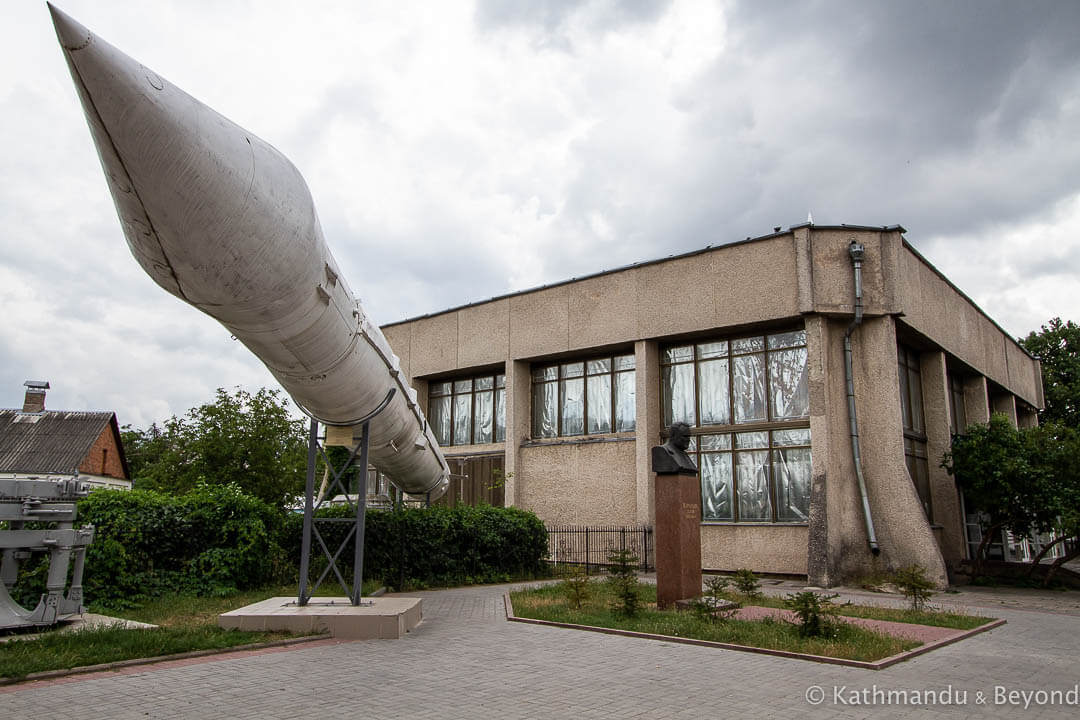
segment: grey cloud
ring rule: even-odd
[[[550,34],[554,34],[565,24],[569,17],[585,9],[592,10],[589,27],[595,31],[618,28],[626,25],[656,20],[670,4],[670,0],[623,0],[616,2],[599,3],[588,0],[482,0],[476,5],[475,17],[477,26],[482,29],[495,29],[511,26],[535,26]]]
[[[352,224],[331,207],[322,220],[331,248],[347,281],[376,323],[382,324],[475,301],[484,293],[495,294],[507,291],[507,276],[498,256],[478,253],[474,243],[478,229],[446,214],[442,208],[428,206],[418,213],[424,218],[420,230],[407,236],[386,228]]]
[[[568,16],[585,4],[587,0],[512,0],[504,2],[493,0],[478,2],[475,13],[477,25],[483,29],[491,29],[509,26],[536,25],[548,32],[552,32],[559,28]]]
[[[746,233],[755,234],[784,217],[802,218],[812,209],[818,221],[901,222],[925,231],[947,232],[1043,210],[1080,187],[1080,143],[1064,110],[1080,90],[1080,46],[1073,37],[1080,24],[1080,5],[1073,3],[905,3],[745,3],[735,5],[728,24],[735,42],[693,86],[682,91],[695,133],[697,180],[691,188],[710,189],[719,206],[732,196],[746,210],[721,212],[729,224],[748,223]],[[718,208],[713,205],[700,208],[703,227]],[[717,140],[716,128],[724,128],[732,142]],[[1051,136],[1049,143],[1033,140],[1039,134]],[[743,190],[756,189],[756,203]]]

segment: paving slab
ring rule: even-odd
[[[417,718],[701,718],[707,716],[815,720],[819,718],[924,717],[1076,718],[1079,708],[1064,695],[1078,684],[1076,658],[1080,656],[1080,628],[1076,616],[1006,607],[989,614],[1008,619],[1007,625],[878,672],[747,653],[506,622],[501,597],[513,584],[417,593],[424,601],[424,622],[398,642],[369,640],[295,649],[274,653],[132,669],[124,673],[99,673],[60,683],[11,688],[0,696],[0,716],[7,720],[36,720],[61,714],[66,718],[231,718],[269,720],[304,718]]]

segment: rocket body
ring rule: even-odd
[[[84,110],[129,248],[137,261],[160,287],[219,321],[265,364],[289,395],[310,414],[327,425],[352,425],[378,408],[392,388],[396,391],[385,409],[370,421],[370,462],[406,492],[442,495],[449,481],[447,464],[392,350],[377,325],[368,318],[339,271],[325,241],[308,187],[296,167],[272,146],[227,119],[102,40],[50,4],[56,30]]]

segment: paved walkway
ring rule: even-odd
[[[706,716],[748,718],[976,717],[1075,718],[1080,711],[1075,695],[1067,695],[1080,681],[1080,612],[1070,614],[1071,592],[1053,598],[1054,612],[1021,610],[998,604],[993,614],[1009,620],[1005,626],[878,672],[754,654],[506,622],[501,599],[506,585],[423,593],[425,622],[403,640],[324,644],[282,652],[144,667],[134,671],[83,676],[60,683],[20,686],[0,694],[0,717],[5,720],[54,718],[320,718],[511,718],[701,718]],[[1000,596],[980,591],[941,598],[993,606]],[[916,695],[930,692],[938,704],[926,705]],[[881,604],[893,604],[896,599],[878,596]],[[774,593],[790,589],[785,586],[769,586]]]

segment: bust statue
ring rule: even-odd
[[[695,463],[686,452],[690,439],[690,427],[686,423],[678,422],[670,427],[668,440],[662,445],[653,447],[651,452],[652,456],[652,471],[658,474],[691,473],[697,475],[698,469]]]

